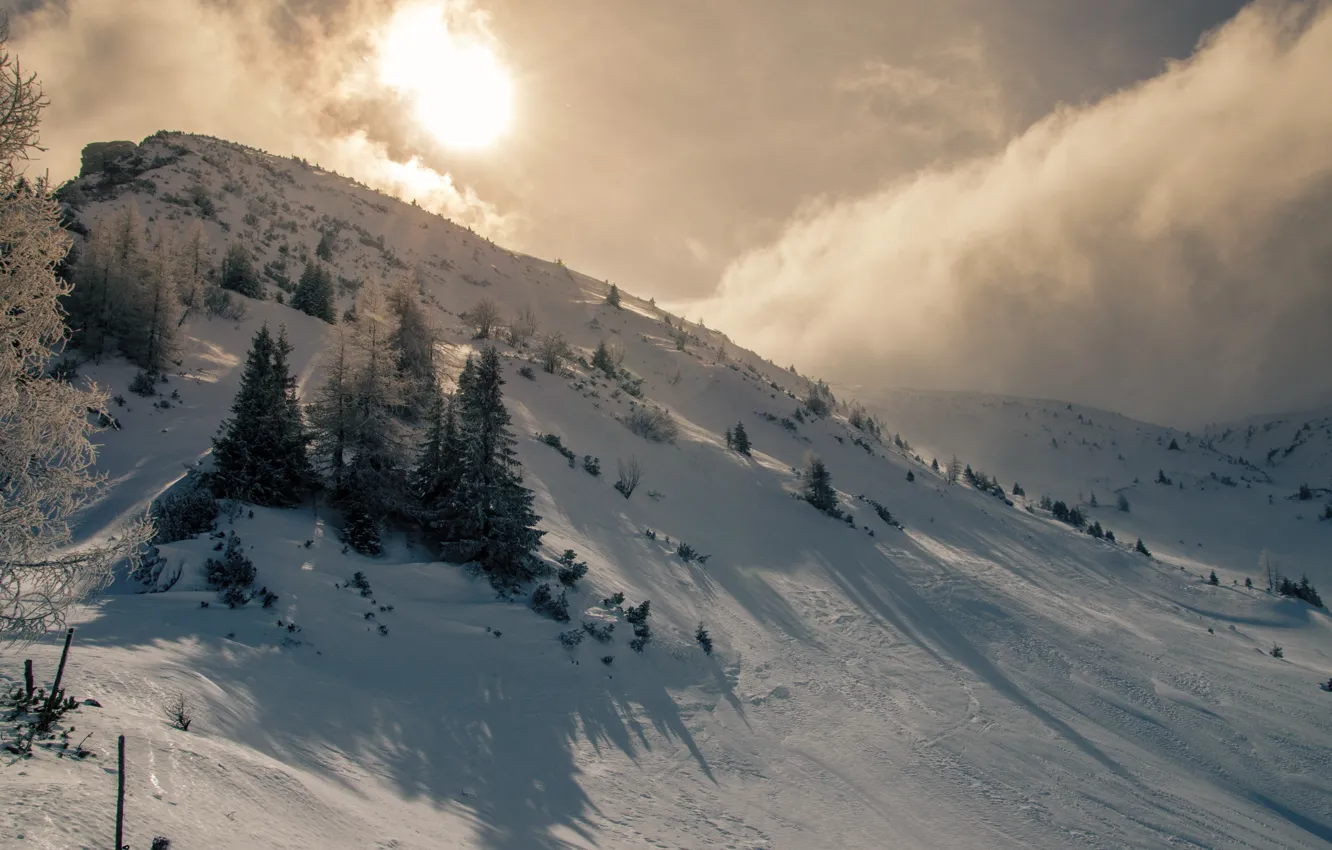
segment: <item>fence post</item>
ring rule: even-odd
[[[123,850],[124,846],[123,835],[125,783],[125,735],[120,735],[118,739],[118,784],[115,835],[115,850]]]
[[[32,659],[27,659],[24,663],[24,670],[26,697],[30,704],[35,688],[35,684],[33,672]]]
[[[61,683],[74,631],[74,627],[70,627],[67,631],[61,658],[51,692],[48,696],[47,704],[46,708],[48,713],[56,706]]]

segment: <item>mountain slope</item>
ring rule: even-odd
[[[868,441],[840,415],[785,425],[804,382],[697,326],[682,346],[653,305],[625,295],[622,310],[603,304],[607,286],[554,264],[511,253],[417,210],[306,167],[205,138],[166,135],[147,144],[180,157],[133,179],[154,180],[156,196],[129,182],[79,207],[86,225],[137,202],[156,231],[184,226],[194,213],[160,198],[198,183],[212,200],[215,252],[229,235],[276,233],[264,260],[313,251],[331,217],[358,221],[366,237],[338,238],[333,261],[337,275],[408,274],[435,311],[446,378],[477,343],[458,315],[486,294],[511,315],[527,303],[586,356],[600,340],[620,345],[647,402],[667,407],[681,426],[674,443],[648,443],[617,421],[638,401],[575,361],[566,376],[517,373],[531,350],[506,346],[506,395],[550,556],[572,547],[591,570],[571,600],[574,622],[615,619],[601,600],[619,590],[629,603],[651,599],[654,642],[637,655],[621,621],[611,642],[561,646],[561,627],[399,538],[379,560],[344,552],[327,509],[246,510],[219,526],[242,536],[265,584],[281,596],[274,610],[205,608],[199,569],[218,541],[205,538],[162,547],[176,584],[148,595],[126,580],[82,615],[66,681],[72,693],[101,701],[75,719],[99,758],[77,763],[44,752],[0,771],[0,837],[46,847],[103,844],[110,832],[115,734],[129,737],[131,846],[166,833],[177,847],[960,847],[1320,847],[1332,840],[1328,697],[1315,686],[1332,672],[1326,614],[1140,556],[936,475],[900,452]],[[108,533],[116,518],[148,502],[203,454],[230,401],[249,336],[262,321],[287,323],[306,390],[316,383],[329,326],[269,301],[252,303],[244,322],[193,320],[169,410],[131,400],[99,461],[115,485],[83,521],[85,535]],[[832,519],[791,496],[806,452],[823,456],[855,525]],[[200,715],[188,734],[168,729],[157,708],[176,689],[189,694]],[[617,459],[635,457],[645,470],[641,488],[626,500],[611,486]],[[534,436],[554,432],[576,455],[599,457],[604,473],[594,477]],[[752,458],[726,451],[721,432],[742,420],[755,446]],[[83,371],[121,391],[133,370],[106,363]],[[255,192],[270,197],[274,216],[245,224]],[[53,669],[56,646],[44,644],[31,653],[43,673]],[[692,638],[701,620],[717,644],[707,657]],[[360,570],[374,588],[367,598],[344,586]],[[704,564],[674,554],[682,540],[710,557]],[[885,505],[903,528],[886,524],[860,494]]]
[[[1241,423],[1214,425],[1197,434],[1137,421],[1107,411],[1060,402],[991,395],[902,390],[875,397],[869,406],[928,459],[938,457],[941,464],[954,455],[998,478],[1006,490],[1018,481],[1033,501],[1043,494],[1078,505],[1091,518],[1115,529],[1123,537],[1143,537],[1159,557],[1194,570],[1221,569],[1231,578],[1259,580],[1258,559],[1263,548],[1274,551],[1292,577],[1306,574],[1317,584],[1332,583],[1332,562],[1325,556],[1332,541],[1332,522],[1320,519],[1332,499],[1332,420],[1314,413],[1295,417],[1260,417]],[[1129,501],[1129,513],[1116,509],[1121,493]],[[1308,500],[1300,499],[1301,485],[1308,485]]]

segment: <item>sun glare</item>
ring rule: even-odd
[[[511,79],[483,40],[462,35],[451,28],[446,8],[442,3],[424,3],[400,7],[377,39],[377,71],[380,83],[404,95],[411,103],[416,121],[439,142],[452,148],[473,149],[488,146],[506,131],[511,121],[513,92]]]

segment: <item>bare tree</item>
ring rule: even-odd
[[[530,305],[524,305],[515,316],[508,328],[507,335],[507,342],[514,347],[521,347],[535,335],[539,326],[537,316]]]
[[[539,361],[544,371],[553,374],[558,374],[562,368],[564,360],[570,356],[571,350],[562,333],[557,330],[542,338],[537,351]]]
[[[632,494],[639,484],[642,477],[642,468],[637,458],[632,456],[628,461],[617,459],[618,480],[614,486],[627,500]]]
[[[63,623],[67,609],[107,586],[115,564],[127,557],[137,562],[140,544],[152,534],[147,518],[135,520],[110,543],[73,546],[69,519],[98,492],[104,481],[92,471],[96,455],[87,412],[105,408],[106,395],[96,389],[82,390],[46,374],[46,364],[69,337],[60,303],[71,287],[53,273],[57,263],[66,256],[71,242],[59,222],[59,209],[43,182],[23,179],[19,166],[37,146],[37,129],[44,100],[34,76],[23,73],[18,61],[4,48],[7,32],[0,26],[0,337],[7,341],[0,349],[0,637],[28,641]]]
[[[177,691],[162,709],[163,715],[173,728],[188,732],[194,718],[192,708],[187,698],[183,692]]]
[[[1279,561],[1269,550],[1263,549],[1260,555],[1259,565],[1267,580],[1267,588],[1268,592],[1275,592],[1281,580]]]
[[[957,482],[962,472],[963,468],[962,462],[954,455],[947,466],[947,479],[950,484]]]
[[[488,339],[500,320],[500,307],[494,299],[487,297],[483,297],[475,303],[471,309],[460,314],[460,318],[475,327],[475,339]]]

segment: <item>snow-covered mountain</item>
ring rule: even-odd
[[[1316,583],[1332,581],[1332,522],[1323,519],[1332,500],[1332,416],[1328,411],[1211,425],[1197,433],[1137,421],[1108,411],[1062,402],[980,394],[898,390],[878,395],[867,402],[892,431],[898,432],[927,460],[957,457],[996,477],[1006,489],[1019,482],[1032,500],[1043,494],[1078,505],[1091,518],[1128,535],[1152,541],[1154,554],[1197,571],[1215,566],[1257,580],[1258,560],[1263,548],[1275,553],[1296,578],[1305,573]],[[1117,509],[1120,494],[1128,501],[1129,512]]]
[[[605,340],[642,383],[618,387],[575,360],[566,375],[519,375],[532,350],[499,343],[526,485],[534,490],[548,557],[572,548],[591,570],[571,600],[574,622],[616,620],[604,599],[651,600],[654,641],[636,654],[621,623],[609,642],[560,643],[565,630],[400,536],[375,560],[343,550],[335,515],[323,508],[243,510],[219,526],[240,534],[276,606],[211,607],[198,570],[219,542],[206,536],[161,547],[175,585],[153,594],[126,580],[81,614],[65,681],[69,693],[101,702],[72,716],[96,759],[57,758],[49,749],[0,769],[0,836],[6,846],[103,846],[113,833],[115,735],[128,736],[128,841],[135,849],[168,835],[174,848],[935,847],[1322,847],[1332,840],[1332,715],[1319,684],[1332,675],[1332,625],[1324,611],[1243,586],[1257,553],[1233,560],[1212,543],[1241,511],[1213,515],[1214,537],[1200,539],[1213,498],[1283,492],[1293,478],[1219,433],[1191,437],[1074,406],[970,397],[874,402],[888,428],[883,442],[851,424],[849,404],[822,418],[795,413],[809,382],[729,343],[721,332],[686,325],[626,291],[619,309],[605,303],[608,283],[505,249],[430,214],[308,165],[207,138],[164,133],[145,141],[113,179],[92,173],[64,192],[85,227],[136,203],[155,238],[203,219],[216,263],[232,239],[256,250],[274,296],[332,231],[331,265],[349,306],[357,282],[373,276],[415,283],[438,325],[446,379],[478,344],[460,314],[487,296],[510,318],[528,305],[586,359]],[[331,326],[270,300],[248,302],[244,320],[190,319],[180,361],[155,403],[128,395],[98,459],[113,485],[82,519],[84,536],[104,535],[179,479],[205,452],[234,395],[249,339],[262,322],[286,324],[303,393],[318,384]],[[1105,507],[1091,510],[1119,539],[1095,539],[1033,507],[1040,492],[1071,501],[1081,479]],[[793,497],[807,452],[825,459],[851,523],[835,520]],[[946,479],[928,464],[955,455],[1029,494],[1009,500]],[[638,403],[664,406],[681,426],[674,442],[647,442],[619,421]],[[197,708],[189,733],[169,728],[160,707],[179,691]],[[122,394],[135,369],[109,360],[80,371]],[[619,459],[642,464],[642,486],[627,500],[612,485]],[[539,431],[601,464],[596,476],[535,437]],[[728,451],[722,434],[742,422],[754,444],[751,457]],[[54,641],[27,652],[46,677],[60,654]],[[18,655],[4,654],[0,674],[18,680]],[[1133,510],[1118,515],[1113,493],[1127,486]],[[716,646],[705,656],[694,636],[702,622]],[[1186,487],[1151,485],[1158,466]],[[677,555],[680,542],[708,556],[704,563]],[[370,583],[366,596],[347,585],[357,571]],[[1133,553],[1138,535],[1163,558]],[[1310,517],[1291,525],[1332,534]]]

